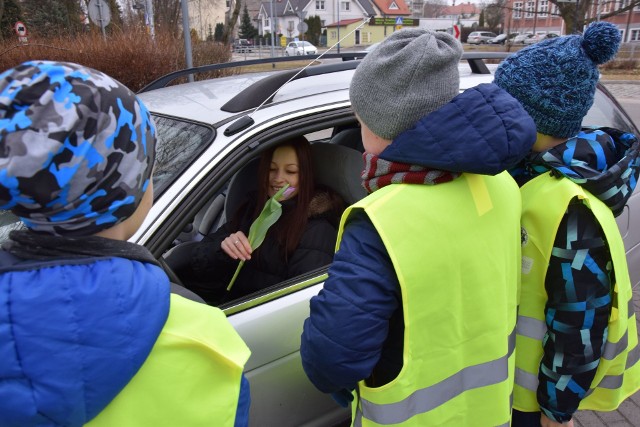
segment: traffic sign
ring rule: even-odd
[[[17,35],[21,37],[24,37],[28,35],[27,29],[24,23],[20,21],[17,21],[14,25],[14,29]]]
[[[90,0],[88,7],[88,12],[89,16],[92,21],[103,29],[110,23],[111,13],[108,4],[103,0]]]
[[[27,36],[28,32],[26,27],[25,24],[20,21],[17,21],[14,25],[14,29],[15,31],[18,36],[20,44],[21,43],[28,43],[28,39]]]
[[[403,21],[402,17],[397,17],[396,19],[395,26],[395,30],[401,30],[403,25]]]
[[[458,40],[460,40],[460,26],[458,25],[454,25],[453,28],[453,33],[454,37]]]

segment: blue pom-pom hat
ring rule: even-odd
[[[561,138],[572,137],[580,131],[583,118],[587,113],[593,103],[596,86],[600,76],[597,66],[611,60],[619,49],[621,38],[618,28],[610,23],[601,21],[590,24],[583,35],[572,35],[549,39],[522,49],[502,62],[496,71],[494,82],[520,101],[523,106],[533,119],[539,133]]]

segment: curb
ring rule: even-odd
[[[601,83],[606,85],[613,84],[630,84],[635,85],[640,84],[640,80],[615,80],[601,79],[600,81]]]

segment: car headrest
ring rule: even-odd
[[[336,133],[331,139],[331,144],[334,144],[351,148],[362,153],[365,151],[363,145],[360,127],[353,127],[351,128],[347,128]]]
[[[366,191],[362,185],[361,172],[364,166],[362,154],[356,150],[351,148],[331,143],[316,143],[311,146],[316,184],[320,184],[330,188],[337,192],[343,199],[346,205],[350,205],[366,196]]]
[[[354,149],[329,143],[317,143],[311,145],[312,159],[316,184],[325,186],[337,192],[343,199],[347,206],[366,196],[366,192],[361,182],[360,174],[364,165],[361,153]],[[242,167],[232,178],[229,184],[225,201],[225,214],[228,220],[246,199],[247,192],[256,191],[259,158],[255,158]]]

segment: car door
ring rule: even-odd
[[[350,412],[336,404],[329,395],[319,392],[310,382],[303,371],[299,352],[300,338],[304,321],[309,316],[309,299],[318,293],[322,287],[327,271],[325,267],[267,288],[261,291],[227,303],[221,306],[231,323],[251,350],[252,354],[245,368],[245,375],[250,382],[252,401],[250,412],[251,425],[304,426],[330,426],[349,419]],[[229,149],[224,157],[211,162],[217,163],[195,188],[189,198],[176,205],[178,210],[166,219],[167,224],[173,223],[173,218],[196,218],[208,200],[222,194],[231,178],[242,166],[254,159],[263,148],[294,133],[303,133],[313,144],[328,142],[335,117],[340,118],[335,124],[343,123],[346,115],[351,122],[355,122],[349,109],[332,107],[334,111],[329,110],[318,116],[293,117],[289,114],[279,117],[271,123],[268,128],[250,137],[241,137],[226,145]],[[163,237],[164,245],[172,246],[176,236],[169,234]],[[360,165],[352,173],[359,181]],[[330,171],[338,177],[341,171]],[[361,163],[361,153],[357,152],[357,158]],[[212,222],[218,224],[222,221],[218,218]],[[159,240],[152,246],[161,245]],[[170,253],[173,247],[164,253]]]
[[[616,219],[619,228],[623,239],[627,256],[627,261],[631,283],[634,288],[640,287],[640,191],[636,188],[621,214]],[[631,132],[638,136],[640,133],[628,116],[609,92],[602,85],[598,85],[593,104],[583,122],[583,126],[607,126]]]

